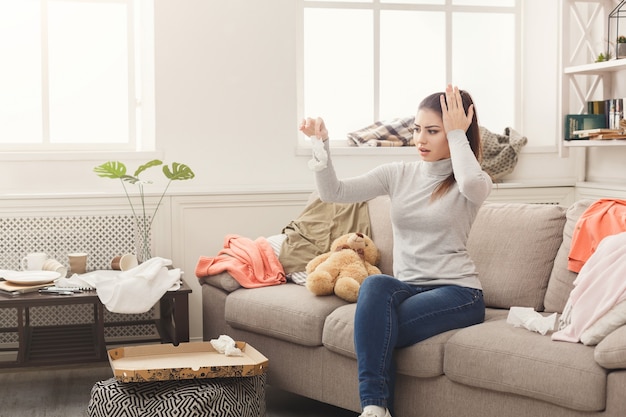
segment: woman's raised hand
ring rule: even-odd
[[[467,115],[465,112],[463,105],[461,94],[457,86],[453,88],[450,84],[446,87],[445,98],[443,94],[440,96],[442,112],[442,119],[445,131],[449,132],[453,130],[460,129],[466,132],[470,125],[471,125],[474,113],[473,104],[469,105]]]
[[[303,119],[299,127],[299,130],[309,137],[314,136],[324,141],[328,139],[328,131],[322,118],[309,118]]]

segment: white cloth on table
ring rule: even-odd
[[[150,310],[168,290],[174,291],[180,288],[181,270],[177,268],[171,269],[166,268],[172,265],[172,261],[164,258],[154,257],[133,268],[126,271],[95,271],[80,275],[75,275],[61,282],[57,282],[57,286],[78,287],[85,287],[90,286],[96,289],[97,294],[101,302],[109,311],[117,313],[134,314],[144,313]]]

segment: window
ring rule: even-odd
[[[517,29],[520,12],[516,0],[390,0],[312,1],[304,0],[302,47],[301,111],[303,116],[323,116],[328,126],[331,138],[345,143],[346,133],[359,129],[377,121],[414,115],[421,99],[434,92],[443,90],[448,81],[470,92],[475,100],[480,124],[495,132],[501,132],[506,126],[515,126],[521,110],[516,107],[520,81]]]
[[[151,103],[144,102],[146,87],[151,79],[152,3],[146,0],[21,0],[0,2],[0,52],[4,63],[0,68],[0,143],[1,150],[39,151],[44,150],[149,150],[154,143],[145,137],[152,131],[147,121],[152,117]]]

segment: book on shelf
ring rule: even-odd
[[[594,129],[580,130],[572,132],[575,135],[577,135],[581,138],[594,140],[599,139],[626,139],[626,135],[619,129],[615,129],[597,128],[599,129]]]
[[[618,129],[620,125],[620,121],[624,119],[624,106],[625,98],[612,98],[600,101],[587,101],[587,114],[603,115],[606,119],[605,126],[607,128],[614,129]]]
[[[585,130],[598,129],[606,129],[606,119],[604,115],[596,114],[569,114],[565,116],[564,133],[564,140],[572,140],[589,139],[586,137],[582,137],[574,132]]]
[[[608,100],[601,100],[599,101],[588,101],[587,104],[587,113],[590,114],[606,115],[608,113],[607,110]]]
[[[601,134],[593,135],[588,139],[595,140],[599,140],[620,139],[626,139],[626,134],[616,133],[612,134]]]
[[[621,131],[616,129],[599,128],[595,128],[593,129],[588,129],[578,130],[571,132],[575,135],[582,136],[588,136],[600,134],[613,134],[618,133]]]

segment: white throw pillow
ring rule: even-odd
[[[612,332],[626,323],[626,301],[623,301],[615,306],[586,330],[581,334],[581,342],[585,345],[596,345]]]

